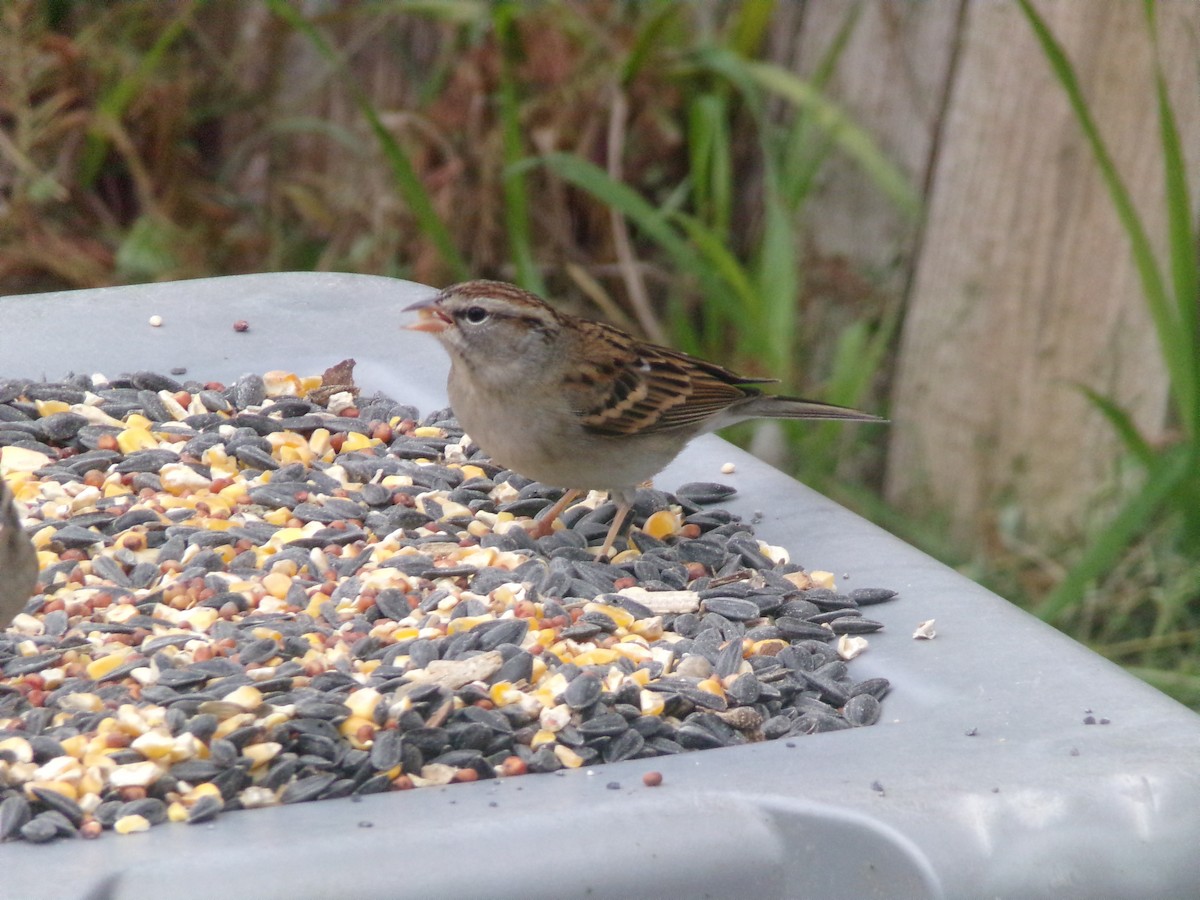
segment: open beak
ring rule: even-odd
[[[437,334],[449,328],[452,323],[451,318],[435,305],[440,295],[413,304],[407,307],[403,311],[416,311],[419,315],[419,320],[403,327],[408,330]]]

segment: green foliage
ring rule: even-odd
[[[435,210],[431,199],[406,153],[389,129],[384,124],[382,118],[369,97],[346,70],[344,61],[313,24],[299,13],[288,0],[268,0],[271,10],[306,37],[312,44],[342,74],[356,105],[369,125],[392,169],[395,186],[414,214],[423,233],[435,243],[447,268],[459,279],[468,278],[469,268],[459,252],[447,227]]]

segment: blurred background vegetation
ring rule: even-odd
[[[1195,92],[1197,14],[1185,4],[910,3],[905,0],[576,2],[204,0],[6,0],[0,7],[0,295],[266,271],[329,270],[391,275],[439,285],[471,276],[514,280],[577,312],[602,318],[825,400],[891,414],[892,430],[767,424],[730,436],[1035,612],[1192,705],[1200,706],[1200,344],[1197,328],[1196,219],[1189,181],[1199,130],[1194,97],[1170,89],[1179,78]],[[1153,361],[1143,378],[1111,362],[1125,352]],[[1028,352],[1067,361],[1049,372],[1013,360]],[[1137,67],[1137,83],[1113,89],[1118,65]],[[1110,368],[1077,365],[1084,343]],[[1111,286],[1109,302],[1068,272]],[[1104,327],[1082,341],[1074,314]],[[1012,323],[1037,320],[1036,347]]]

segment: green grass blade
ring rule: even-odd
[[[469,268],[454,243],[445,224],[435,210],[432,201],[416,173],[407,155],[384,124],[369,98],[347,70],[343,61],[312,23],[305,18],[286,0],[267,0],[272,12],[306,37],[324,58],[331,63],[343,78],[357,106],[379,143],[391,167],[397,188],[413,214],[422,232],[434,243],[444,264],[456,280],[469,278]]]
[[[706,293],[715,296],[722,288],[722,280],[702,256],[694,250],[672,225],[667,216],[630,187],[613,179],[601,168],[576,156],[562,153],[552,153],[532,158],[512,167],[519,170],[535,165],[542,165],[557,175],[629,218],[642,234],[657,244],[672,257],[680,274],[693,277],[702,284]]]
[[[731,50],[742,57],[757,57],[765,35],[769,29],[776,4],[774,0],[744,0],[735,7],[736,15],[730,24],[728,44]]]
[[[1148,307],[1154,322],[1164,360],[1171,377],[1172,389],[1187,428],[1196,425],[1192,413],[1195,384],[1188,381],[1193,370],[1193,337],[1184,334],[1145,228],[1094,120],[1070,62],[1063,49],[1029,0],[1017,0],[1032,28],[1053,71],[1067,95],[1071,107],[1090,146],[1119,219],[1131,245],[1131,250]]]
[[[1172,374],[1184,380],[1181,387],[1190,393],[1190,403],[1187,397],[1182,398],[1181,417],[1188,423],[1186,430],[1195,442],[1200,436],[1200,322],[1197,315],[1200,302],[1200,275],[1197,257],[1200,247],[1197,242],[1200,237],[1195,229],[1185,160],[1173,109],[1157,50],[1157,35],[1151,30],[1151,38],[1155,43],[1155,76],[1161,144],[1163,156],[1169,241],[1169,256],[1173,287],[1180,325],[1179,339],[1187,351],[1188,371]],[[1154,29],[1153,8],[1147,13],[1149,28]]]
[[[1177,447],[1175,452],[1168,451],[1151,470],[1146,484],[1121,510],[1113,520],[1090,544],[1081,560],[1070,570],[1065,578],[1034,611],[1044,620],[1052,621],[1081,602],[1090,583],[1112,569],[1127,547],[1149,524],[1152,518],[1194,474],[1190,455],[1184,447]]]
[[[677,2],[661,3],[658,12],[653,15],[638,34],[634,44],[619,70],[618,77],[621,86],[626,86],[639,72],[660,46],[673,46],[676,42],[671,38],[663,35],[667,28],[673,24],[677,14],[684,8]]]
[[[919,213],[920,201],[916,191],[906,176],[886,158],[869,135],[810,83],[799,78],[781,67],[769,63],[751,62],[746,64],[749,75],[766,90],[785,99],[809,115],[814,126],[828,135],[837,147],[858,165],[878,188],[902,211],[913,216]]]
[[[1150,468],[1156,461],[1155,452],[1137,428],[1128,414],[1111,399],[1080,383],[1077,387],[1109,422],[1128,450],[1143,467]]]
[[[511,165],[526,156],[522,145],[519,102],[516,83],[513,73],[513,61],[518,51],[514,24],[517,11],[513,4],[507,0],[492,7],[494,28],[501,51],[499,106],[505,168],[502,177],[502,186],[505,203],[505,217],[509,247],[516,268],[518,284],[540,295],[546,294],[544,281],[535,262],[529,214],[529,202],[524,173],[514,169]]]
[[[779,148],[781,188],[789,208],[795,211],[810,193],[818,171],[829,154],[831,143],[828,138],[820,138],[804,110],[799,109],[788,134],[779,136],[783,139]],[[809,79],[809,83],[818,91],[824,91],[836,68],[862,13],[863,4],[860,0],[851,6],[831,43],[825,50]]]
[[[706,294],[703,315],[704,330],[702,335],[690,335],[684,343],[694,347],[693,351],[703,356],[719,356],[729,351],[728,336],[734,335],[738,356],[760,359],[766,355],[763,339],[761,297],[750,275],[723,238],[696,218],[683,214],[677,214],[671,218],[680,225],[696,252],[702,256],[713,273],[723,283],[720,290]]]
[[[761,326],[764,332],[767,368],[771,375],[789,383],[793,380],[798,295],[801,281],[793,220],[779,194],[773,169],[768,162],[764,174],[763,208],[764,220],[758,255],[755,261],[755,280],[761,297],[760,304],[762,309]]]
[[[689,138],[688,147],[690,162],[688,175],[692,188],[693,203],[700,216],[727,239],[732,212],[733,175],[728,124],[729,111],[727,98],[716,92],[709,92],[700,95],[688,105]]]
[[[97,110],[99,117],[111,121],[119,120],[147,79],[158,66],[167,51],[183,34],[190,18],[191,6],[187,5],[181,14],[165,28],[151,47],[142,57],[135,71],[123,78],[98,101]],[[94,127],[88,131],[80,165],[80,183],[84,190],[92,186],[108,153],[109,141],[102,128]]]
[[[718,233],[705,225],[695,217],[677,213],[672,218],[684,231],[697,252],[707,260],[710,267],[730,289],[709,300],[718,309],[734,318],[741,313],[753,317],[757,315],[756,307],[760,299],[754,284],[745,268]]]

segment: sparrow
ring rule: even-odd
[[[636,488],[656,475],[696,436],[753,418],[830,419],[867,422],[886,421],[858,410],[792,397],[766,395],[755,386],[773,380],[740,376],[723,367],[670,348],[644,342],[611,325],[560,312],[535,295],[516,286],[498,281],[476,280],[453,285],[404,309],[420,317],[406,328],[434,335],[446,350],[451,362],[448,385],[450,404],[464,430],[494,461],[528,478],[567,490],[539,519],[534,533],[547,534],[554,520],[585,490],[606,490],[619,507],[598,555],[606,558],[630,508]]]

